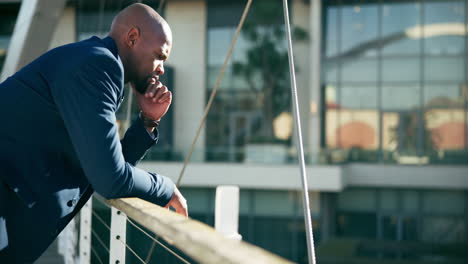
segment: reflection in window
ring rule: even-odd
[[[374,1],[372,4],[367,1],[359,1],[354,5],[347,5],[342,7],[341,30],[342,37],[341,38],[342,42],[340,51],[343,53],[357,48],[367,42],[378,39],[378,8]],[[364,53],[365,56],[375,56],[376,52],[373,48]]]
[[[446,83],[434,84],[430,83],[425,85],[424,100],[424,104],[425,108],[453,108],[458,109],[463,113],[464,104],[463,95],[462,97],[463,89],[467,86],[459,83]]]
[[[373,59],[357,59],[353,60],[346,60],[342,65],[342,81],[357,82],[369,82],[376,81],[378,74],[377,60]]]
[[[424,8],[424,23],[425,27],[424,34],[424,49],[426,54],[436,55],[443,54],[462,54],[464,51],[464,35],[466,34],[464,30],[465,15],[464,1],[425,1]],[[445,25],[442,31],[436,25]],[[461,28],[461,32],[456,29]]]
[[[233,37],[234,36],[235,28],[231,27],[219,27],[217,28],[212,28],[207,36],[208,46],[210,47],[209,51],[207,55],[208,59],[208,64],[211,66],[216,66],[220,67],[223,63]]]
[[[253,3],[247,20],[236,45],[221,86],[208,117],[207,128],[207,160],[217,160],[282,163],[288,161],[287,150],[290,143],[292,127],[290,108],[289,72],[287,60],[287,53],[284,28],[283,24],[282,5],[280,1],[264,1],[260,0]],[[217,15],[221,9],[230,10],[229,17],[236,16],[231,13],[243,10],[232,7],[244,5],[234,1],[230,3],[213,2],[208,2],[208,63],[207,68],[208,90],[213,89],[220,69],[233,36],[238,22],[224,16]],[[305,40],[305,31],[295,27],[296,41]],[[265,143],[275,144],[265,152]]]
[[[385,110],[406,110],[417,109],[420,105],[420,98],[421,94],[420,92],[420,88],[418,84],[411,85],[399,84],[391,85],[393,84],[384,84],[381,89],[382,89],[382,108]]]
[[[329,83],[325,88],[325,101],[327,110],[331,110],[339,108],[337,101],[337,91],[338,93],[337,84],[335,83]]]
[[[460,109],[432,109],[425,112],[425,118],[435,149],[448,151],[463,150],[465,146],[465,139],[466,127],[464,121],[464,111]],[[439,159],[445,155],[450,155],[446,158],[457,158],[458,154],[447,152],[448,153],[440,152]],[[458,158],[466,158],[462,156]]]
[[[420,39],[409,38],[404,34],[406,30],[413,28],[421,24],[420,13],[420,8],[421,4],[408,2],[388,2],[386,0],[382,7],[382,36],[383,46],[382,53],[385,55],[395,55],[400,54],[417,55],[420,51]]]
[[[337,25],[338,27],[337,21],[336,23],[338,16],[338,8],[336,7],[331,7],[326,9],[326,13],[325,15],[327,20],[326,22],[326,26],[325,30],[328,37],[326,40],[326,56],[328,57],[332,56],[336,56],[338,52],[338,44],[339,46],[338,37],[338,30]]]
[[[419,112],[413,111],[400,111],[398,112],[382,112],[382,128],[383,136],[382,149],[389,153],[383,153],[386,155],[391,155],[384,157],[391,160],[395,160],[400,163],[407,163],[405,156],[418,156],[419,146],[418,138],[421,119]],[[418,164],[418,161],[414,162]]]
[[[463,81],[465,76],[464,71],[464,61],[463,57],[425,57],[424,62],[424,76],[425,80],[430,81]]]
[[[337,82],[338,78],[339,67],[342,66],[335,60],[326,60],[322,65],[322,70],[323,74],[322,79],[327,82]]]
[[[398,143],[396,138],[395,137],[396,130],[398,126],[399,118],[399,117],[398,113],[392,112],[386,112],[382,113],[382,148],[384,152],[384,158],[386,160],[394,158],[392,157],[386,157],[385,152],[392,152],[396,150],[397,148]]]
[[[382,81],[387,82],[412,81],[420,81],[420,60],[417,58],[384,58],[382,61]]]
[[[466,56],[459,56],[465,54],[466,26],[466,1],[459,0],[395,1],[356,1],[325,2],[324,49],[326,56],[322,64],[326,103],[325,122],[325,141],[329,148],[325,154],[330,162],[350,161],[349,154],[335,155],[336,151],[348,150],[349,146],[343,132],[350,117],[359,122],[364,132],[363,110],[378,113],[374,122],[378,124],[374,130],[378,133],[377,147],[379,151],[378,160],[411,164],[452,162],[466,164],[466,154],[468,138],[466,83]],[[340,48],[337,54],[335,47],[337,41]],[[367,85],[376,89],[363,90]],[[443,119],[446,124],[441,127]],[[380,55],[373,59],[374,54]]]
[[[378,148],[378,112],[371,110],[342,110],[338,112],[332,111],[327,111],[327,145],[332,148],[337,148],[352,149],[357,152],[363,149],[369,150]],[[351,153],[356,156],[348,157],[357,160],[361,159],[360,153]]]
[[[326,143],[329,149],[345,149],[350,151],[333,151],[326,156],[332,162],[340,162],[345,160],[356,161],[377,161],[376,151],[379,146],[379,132],[377,104],[377,92],[376,85],[368,84],[353,84],[351,85],[343,84],[338,91],[334,85],[329,85],[325,87],[327,109],[326,116]],[[335,92],[340,91],[339,97]]]
[[[343,85],[341,89],[340,107],[343,109],[377,109],[377,89],[376,85],[360,85],[356,84],[354,85]]]

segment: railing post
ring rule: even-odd
[[[225,237],[237,240],[241,240],[242,236],[238,232],[239,206],[239,186],[219,186],[216,188],[215,211],[215,230],[220,233]]]
[[[92,211],[92,198],[90,198],[88,202],[84,205],[80,212],[80,227],[79,250],[79,264],[90,264],[91,249],[91,245]]]
[[[110,253],[109,262],[111,264],[125,264],[126,240],[126,214],[119,210],[111,206],[111,220],[110,243]]]

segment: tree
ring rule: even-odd
[[[286,37],[284,25],[283,10],[280,2],[264,1],[254,1],[251,8],[252,16],[247,18],[242,31],[242,35],[250,45],[246,52],[246,57],[245,61],[234,61],[233,66],[233,74],[244,79],[248,85],[250,90],[256,95],[256,101],[257,107],[261,110],[263,118],[260,122],[258,129],[254,131],[254,136],[264,138],[267,140],[274,140],[273,125],[273,119],[283,112],[290,110],[291,95],[289,87],[290,83],[288,58]],[[305,30],[295,27],[293,31],[294,40],[303,41],[307,39],[307,34]]]

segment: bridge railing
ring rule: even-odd
[[[219,233],[213,228],[203,223],[183,216],[161,207],[137,198],[130,198],[111,200],[106,200],[99,196],[93,200],[111,207],[110,224],[93,210],[92,198],[81,211],[79,248],[80,263],[90,263],[91,255],[95,255],[94,259],[100,263],[104,263],[91,246],[91,239],[95,239],[109,254],[109,263],[116,264],[124,264],[126,260],[126,253],[132,254],[142,263],[150,263],[150,259],[145,259],[137,254],[137,250],[129,246],[126,239],[127,231],[127,222],[175,256],[182,263],[251,263],[259,264],[293,263],[263,249],[243,241],[227,238]],[[92,219],[97,220],[108,229],[110,235],[108,239],[99,236],[92,227]],[[181,256],[169,248],[174,247],[190,258]],[[149,234],[145,229],[154,234]]]

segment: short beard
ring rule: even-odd
[[[141,94],[145,94],[146,93],[147,85],[148,87],[147,82],[138,81],[134,82],[133,81],[133,86],[136,91]]]

